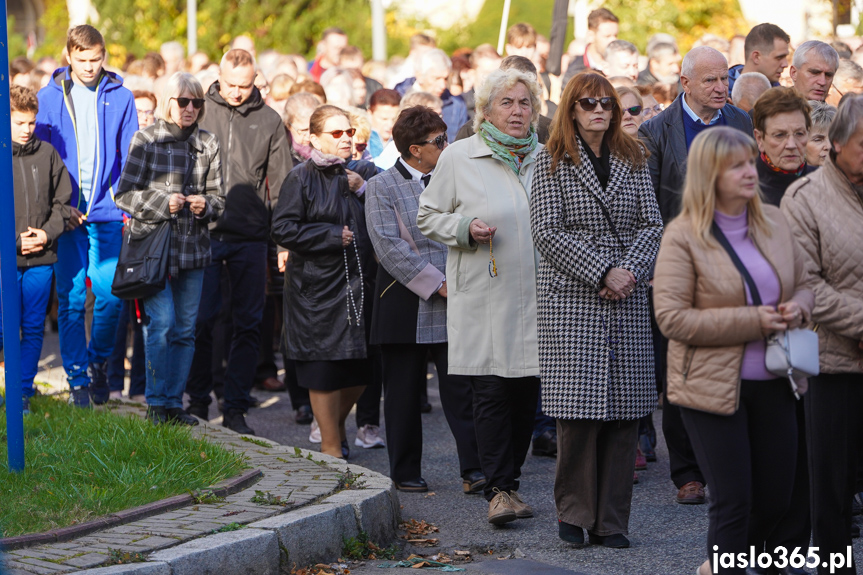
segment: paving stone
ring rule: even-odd
[[[10,562],[10,567],[15,567],[30,570],[37,574],[56,573],[68,570],[68,568],[59,564],[48,562],[33,558],[21,558],[14,561]]]
[[[159,562],[146,562],[144,563],[135,563],[123,565],[119,565],[93,569],[89,569],[84,571],[80,571],[75,575],[171,575],[171,568],[167,563]]]
[[[339,505],[322,504],[308,507],[250,524],[250,528],[274,530],[278,535],[280,545],[287,551],[287,571],[295,564],[299,566],[335,560],[342,551],[343,538],[356,536],[359,530],[353,508],[347,505]]]
[[[66,560],[62,563],[75,567],[84,568],[96,566],[106,562],[110,558],[108,554],[96,553],[88,553],[84,555]]]
[[[277,575],[279,571],[279,544],[277,535],[273,532],[257,529],[245,529],[237,531],[221,533],[194,540],[169,549],[154,553],[149,557],[154,561],[163,561],[170,566],[172,575],[221,575],[231,573],[242,573],[246,575]]]

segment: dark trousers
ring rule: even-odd
[[[488,479],[484,492],[486,499],[490,501],[495,495],[494,488],[504,491],[518,490],[521,471],[531,440],[535,416],[535,408],[539,392],[540,382],[539,377],[509,378],[490,376],[470,376],[473,395],[473,416],[482,471]]]
[[[373,376],[371,383],[368,384],[358,400],[356,404],[356,414],[355,412],[356,424],[358,429],[366,425],[380,426],[380,419],[382,388],[382,372],[380,355],[370,355],[369,358],[372,364]]]
[[[232,333],[224,385],[224,409],[248,410],[250,402],[250,394],[258,359],[260,332],[265,300],[267,242],[263,241],[257,242],[224,242],[211,238],[212,264],[206,268],[196,328],[195,356],[186,387],[191,403],[209,404],[209,395],[212,390],[212,376],[211,371],[213,347],[212,331],[222,303],[220,284],[222,269],[222,261],[226,264],[231,293]]]
[[[717,415],[685,408],[680,409],[701,469],[710,483],[709,524],[707,542],[708,557],[712,558],[714,553],[748,553],[750,544],[759,548],[787,511],[791,501],[797,449],[797,427],[794,400],[787,381],[778,379],[766,381],[741,381],[740,404],[737,412],[729,416]],[[745,575],[746,569],[735,567],[727,569],[714,565],[721,574]]]
[[[825,560],[832,553],[844,553],[851,544],[852,499],[854,494],[860,457],[862,424],[860,415],[863,410],[863,374],[823,374],[810,379],[809,392],[804,396],[809,460],[811,512],[813,535],[813,546],[819,547],[819,556]],[[855,574],[855,566],[846,566],[833,572],[844,574]],[[829,569],[818,565],[818,574],[827,574]]]
[[[455,440],[461,474],[481,468],[473,419],[473,397],[469,378],[465,376],[448,375],[447,343],[433,344],[390,344],[381,346],[387,448],[390,464],[390,477],[396,482],[402,482],[421,477],[422,440],[421,391],[427,379],[428,356],[431,355],[437,369],[442,408],[448,424]]]
[[[628,532],[628,523],[630,515],[638,428],[638,420],[619,421],[571,420],[557,419],[558,450],[554,494],[559,520],[585,528],[591,533],[602,536]]]
[[[811,532],[808,459],[807,438],[805,427],[805,402],[801,400],[795,402],[795,408],[798,434],[796,463],[794,475],[794,485],[791,498],[791,503],[788,510],[765,543],[765,551],[773,554],[777,547],[783,547],[790,552],[797,547],[801,548],[801,553],[805,556],[809,547]]]
[[[143,324],[137,321],[136,305],[135,301],[123,301],[119,316],[114,348],[108,360],[107,371],[110,391],[123,391],[125,383],[125,362],[127,350],[127,336],[131,325],[133,344],[133,352],[130,359],[131,363],[129,396],[144,395],[146,386],[145,359]]]
[[[545,415],[542,409],[542,405],[541,398],[538,398],[533,431],[532,436],[534,439],[549,430],[556,432],[556,422],[555,418]]]
[[[257,366],[254,381],[257,384],[269,378],[278,378],[278,369],[276,363],[276,349],[279,349],[278,335],[281,329],[282,321],[282,295],[266,295],[260,334],[260,341]]]

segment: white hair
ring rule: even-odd
[[[532,109],[531,124],[536,128],[540,113],[542,93],[541,88],[535,77],[516,69],[512,68],[505,70],[497,70],[491,73],[485,80],[482,85],[477,88],[475,94],[475,106],[474,131],[479,132],[480,127],[485,120],[485,114],[490,112],[494,101],[500,93],[513,87],[518,83],[524,84],[530,95]]]
[[[727,61],[724,55],[714,48],[707,46],[698,46],[690,50],[683,59],[681,66],[681,70],[680,75],[689,78],[693,78],[694,71],[698,61],[720,57],[726,64],[727,68]]]
[[[637,47],[633,44],[624,40],[613,40],[606,48],[604,57],[607,61],[610,58],[615,57],[619,54],[623,53],[634,54],[638,55],[639,53]]]
[[[414,63],[415,74],[417,78],[422,77],[435,70],[440,70],[451,71],[452,66],[451,61],[444,51],[439,49],[431,49],[421,53]]]
[[[809,53],[812,52],[823,60],[835,71],[839,65],[839,56],[835,49],[830,45],[820,41],[814,40],[809,40],[800,45],[794,53],[792,63],[795,69],[800,69],[805,65]]]
[[[735,82],[731,94],[731,100],[736,104],[744,99],[753,104],[759,96],[771,88],[771,84],[768,78],[764,74],[757,72],[741,74]]]
[[[166,59],[172,59],[176,61],[179,61],[183,59],[185,54],[185,50],[181,43],[176,41],[170,41],[162,44],[160,48],[160,54]]]

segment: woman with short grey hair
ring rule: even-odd
[[[837,108],[824,102],[810,100],[809,103],[812,109],[810,115],[812,122],[808,141],[805,150],[806,162],[811,166],[817,167],[822,165],[828,156],[831,148],[828,133],[831,123],[837,111]]]
[[[850,502],[854,495],[862,445],[860,438],[863,427],[859,414],[863,407],[863,284],[860,280],[863,268],[858,256],[859,246],[863,245],[863,161],[863,95],[849,96],[839,107],[828,133],[831,149],[823,165],[806,178],[801,178],[788,188],[781,205],[796,239],[803,249],[803,265],[810,286],[815,295],[812,323],[818,325],[821,374],[810,379],[806,408],[813,542],[823,556],[845,553],[852,543],[849,529],[852,519]],[[852,564],[833,573],[853,574],[857,572]],[[818,565],[818,574],[828,574],[828,568]]]
[[[537,337],[536,254],[530,230],[529,199],[536,157],[541,148],[536,136],[541,94],[538,83],[530,75],[511,69],[492,72],[476,93],[476,135],[453,143],[441,153],[432,180],[420,197],[417,224],[423,235],[447,246],[447,323],[449,375],[468,375],[473,393],[473,416],[482,471],[488,479],[483,492],[489,502],[488,521],[496,525],[532,516],[533,510],[518,497],[519,478],[531,439],[539,389],[539,366]]]

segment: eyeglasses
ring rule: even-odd
[[[623,112],[627,112],[632,116],[637,116],[641,114],[643,107],[641,106],[631,106],[633,107],[625,108],[624,107]]]
[[[419,145],[434,144],[439,150],[443,150],[447,143],[447,137],[446,133],[443,133],[431,140],[414,143],[413,145]]]
[[[191,103],[194,109],[198,110],[202,108],[204,104],[204,99],[202,98],[174,97],[170,99],[176,100],[177,104],[181,109],[185,109]]]
[[[352,138],[356,132],[356,128],[352,128],[345,130],[336,130],[329,132],[322,132],[332,135],[333,138],[337,140],[341,138],[343,134],[347,134],[347,136]]]
[[[355,143],[354,145],[357,152],[363,152],[367,149],[368,143]]]
[[[149,117],[153,117],[154,115],[154,110],[144,110],[138,109],[136,113],[140,116]]]
[[[584,111],[594,111],[598,103],[604,111],[609,111],[613,109],[615,105],[615,100],[611,97],[603,97],[598,99],[589,97],[577,100],[578,103]]]

